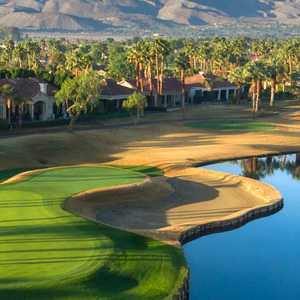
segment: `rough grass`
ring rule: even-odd
[[[0,206],[1,210],[0,231],[0,263],[1,267],[0,278],[0,299],[11,300],[38,300],[59,299],[78,300],[89,299],[136,300],[145,299],[149,300],[168,299],[178,288],[186,272],[186,264],[181,250],[147,238],[99,224],[75,216],[63,209],[63,201],[72,195],[89,189],[137,182],[145,179],[144,175],[124,169],[117,169],[101,167],[72,167],[44,171],[30,175],[25,180],[0,186]],[[7,177],[18,171],[7,171]],[[4,170],[1,175],[5,179]]]
[[[204,129],[221,130],[246,131],[260,131],[271,130],[277,128],[274,125],[262,122],[243,121],[241,120],[227,121],[223,121],[219,120],[221,121],[216,121],[196,122],[186,123],[185,125],[189,127],[196,128]]]

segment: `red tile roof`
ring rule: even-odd
[[[39,83],[45,83],[45,82],[37,78],[17,78],[15,79],[0,79],[0,87],[6,84],[10,84],[14,89],[15,91],[19,93],[24,97],[29,99],[34,97],[40,93],[40,87]],[[50,96],[54,96],[54,95],[57,90],[57,88],[50,84],[48,84],[47,89],[47,95]]]
[[[120,85],[115,81],[111,79],[105,79],[106,85],[103,86],[101,93],[101,98],[103,98],[106,96],[111,97],[116,96],[114,97],[121,96],[128,96],[132,94],[133,94],[134,90],[124,86]]]
[[[175,78],[164,78],[163,81],[163,92],[161,93],[165,94],[177,92],[180,93],[181,91],[181,82],[179,79]],[[144,79],[144,91],[146,92],[150,92],[150,80]],[[134,79],[127,79],[129,80],[124,80],[129,83],[134,87],[136,87],[136,80]],[[153,78],[152,83],[153,87],[153,91],[156,91],[157,89],[157,80]]]
[[[236,84],[232,83],[225,79],[217,77],[211,74],[197,74],[190,77],[186,77],[185,80],[185,88],[188,89],[195,88],[193,87],[206,88],[219,89],[231,87],[236,87]]]

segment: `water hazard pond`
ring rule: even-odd
[[[224,162],[203,167],[209,169],[254,178],[270,184],[279,190],[284,199],[284,208],[274,215],[255,220],[237,229],[231,231],[204,236],[185,245],[184,249],[191,271],[191,281],[190,300],[223,300],[227,299],[236,300],[273,300],[277,299],[293,300],[300,299],[300,153],[291,155],[271,156],[263,158],[254,158],[236,161]]]

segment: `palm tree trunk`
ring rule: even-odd
[[[136,63],[136,87],[138,91],[139,88],[139,62],[138,61],[134,62]]]
[[[139,73],[140,89],[142,93],[144,91],[143,80],[143,74],[142,76],[143,72],[143,67],[142,63],[139,63]]]
[[[158,95],[159,93],[159,56],[157,51],[155,55],[156,69],[156,88]]]
[[[161,59],[161,67],[160,82],[160,94],[164,93],[163,92],[163,80],[164,66],[164,62],[165,58],[163,54],[162,56]]]
[[[271,93],[270,102],[270,106],[272,107],[274,103],[275,94],[275,90],[276,82],[274,78],[272,79],[271,80]]]
[[[193,59],[192,55],[189,55],[189,60],[191,69],[193,66]]]
[[[255,107],[256,91],[256,81],[254,80],[252,80],[252,88],[251,86],[252,92],[252,110],[253,112],[255,111]]]
[[[7,117],[9,128],[10,129],[12,128],[11,119],[11,109],[12,103],[11,99],[7,99]]]
[[[68,126],[69,131],[72,132],[73,130],[73,128],[74,124],[79,117],[80,116],[80,112],[79,112],[74,115],[70,113],[70,122]]]
[[[19,103],[18,108],[19,116],[18,114],[18,119],[19,127],[22,127],[22,104]]]
[[[293,70],[292,59],[290,55],[288,59],[289,68],[290,82],[291,87],[293,83],[292,80]]]
[[[256,101],[255,108],[255,112],[258,112],[259,108],[259,105],[261,93],[261,80],[257,80],[257,90]]]
[[[184,109],[185,105],[185,71],[183,68],[181,71],[181,81],[182,85],[181,90],[182,106],[182,109]]]
[[[148,76],[149,80],[150,92],[152,95],[153,89],[152,75],[152,71],[151,62],[149,59],[148,66]]]

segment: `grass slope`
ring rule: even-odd
[[[184,124],[189,127],[196,128],[206,129],[221,130],[226,130],[245,131],[260,131],[271,130],[276,128],[276,126],[267,123],[261,122],[249,121],[239,120],[227,121],[219,120],[217,121],[195,122],[188,123]]]
[[[145,179],[144,175],[124,169],[117,169],[101,167],[71,167],[44,171],[30,175],[25,180],[0,186],[0,206],[1,210],[0,229],[0,263],[1,267],[0,278],[0,299],[36,300],[61,299],[79,300],[88,299],[136,300],[145,299],[151,300],[166,299],[177,289],[186,272],[185,260],[180,250],[156,241],[130,233],[118,230],[77,217],[62,209],[63,201],[72,195],[89,189],[137,182]]]

